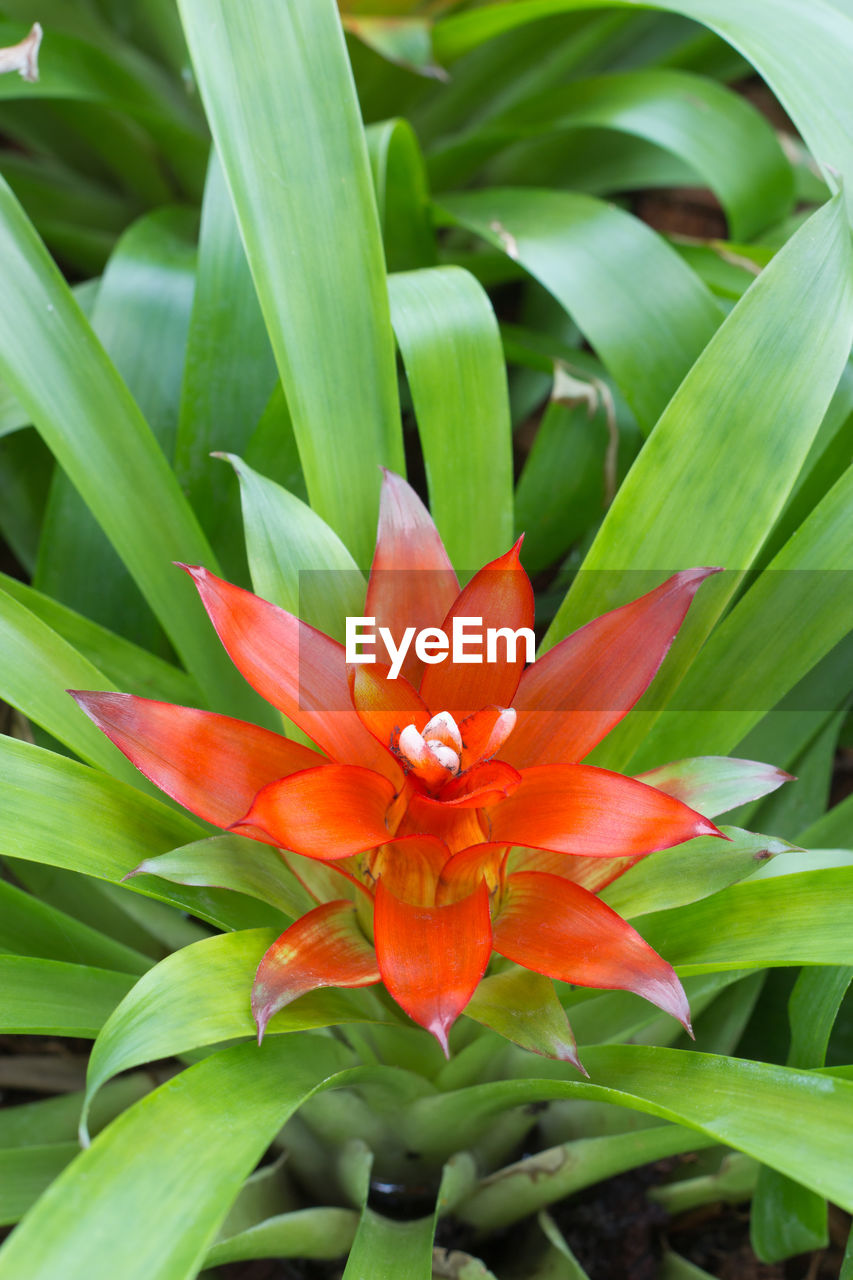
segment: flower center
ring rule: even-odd
[[[433,791],[460,773],[460,758],[463,746],[462,738],[455,720],[449,712],[440,712],[431,719],[421,732],[411,723],[400,732],[397,746],[400,754],[412,772]]]

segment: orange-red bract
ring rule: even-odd
[[[465,1008],[495,951],[532,970],[573,983],[634,991],[688,1024],[687,1000],[672,968],[596,896],[594,891],[645,855],[701,835],[720,835],[713,823],[680,798],[677,766],[668,791],[581,762],[637,701],[659,668],[709,568],[677,573],[645,596],[586,625],[525,669],[523,646],[498,645],[494,662],[426,662],[410,653],[397,680],[391,679],[382,648],[375,663],[347,666],[344,647],[275,606],[199,567],[188,568],[223,645],[248,681],[310,736],[317,750],[227,717],[114,693],[76,693],[80,706],[151,780],[192,811],[220,826],[325,863],[342,890],[289,928],[260,962],[253,1004],[261,1032],[271,1014],[314,986],[383,983],[396,1002],[445,1046],[452,1023]],[[435,525],[417,495],[402,479],[385,473],[378,538],[364,612],[398,639],[405,626],[451,628],[453,617],[480,617],[484,628],[532,628],[534,595],[515,546],[475,575],[461,593]],[[361,932],[350,901],[354,879],[373,908],[372,940]]]

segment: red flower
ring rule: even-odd
[[[306,991],[325,985],[357,987],[381,981],[400,1006],[447,1047],[448,1029],[470,1000],[494,951],[526,968],[572,984],[634,991],[689,1025],[687,1000],[673,969],[595,893],[640,857],[701,835],[720,835],[716,826],[673,795],[635,779],[580,763],[636,702],[660,667],[696,591],[711,569],[680,572],[642,598],[589,623],[525,669],[523,653],[498,643],[498,662],[426,664],[410,650],[397,680],[382,663],[346,667],[344,647],[286,612],[200,568],[188,568],[220,639],[246,680],[312,738],[316,751],[267,730],[216,714],[114,693],[75,693],[78,703],[140,770],[173,798],[209,822],[334,867],[341,891],[288,928],[260,962],[252,1003],[260,1034],[273,1013]],[[430,515],[404,480],[386,474],[365,611],[398,640],[407,627],[452,629],[453,618],[482,618],[484,628],[532,628],[533,592],[515,547],[477,573],[462,592]]]

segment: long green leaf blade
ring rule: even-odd
[[[711,294],[668,244],[651,229],[623,210],[587,195],[553,190],[500,188],[440,197],[439,209],[521,263],[569,312],[615,379],[644,429],[649,430],[717,327],[722,315]]]
[[[847,202],[853,199],[849,178],[853,170],[853,144],[848,124],[851,101],[850,82],[845,70],[853,57],[853,23],[843,10],[822,0],[811,0],[805,9],[797,0],[752,0],[747,6],[736,0],[659,0],[655,3],[633,0],[524,0],[510,5],[489,5],[442,20],[434,31],[435,52],[440,62],[454,59],[496,35],[550,15],[597,8],[618,9],[654,8],[678,13],[709,26],[744,55],[768,83],[794,121],[831,184],[837,171],[847,178]],[[819,95],[813,91],[816,84],[822,87]]]
[[[212,554],[163,455],[121,379],[94,336],[81,311],[8,188],[0,182],[0,255],[4,264],[4,287],[0,318],[0,371],[112,542],[205,694],[217,703],[246,708],[246,688],[224,655],[191,586],[172,562],[176,559],[216,566]]]
[[[23,1275],[61,1275],[66,1280],[144,1280],[190,1280],[196,1272],[238,1190],[288,1116],[346,1061],[340,1048],[329,1041],[274,1042],[226,1050],[185,1071],[136,1104],[110,1125],[52,1186],[0,1252],[1,1280],[20,1280]]]
[[[617,495],[544,643],[548,647],[596,614],[641,594],[670,571],[697,565],[720,565],[736,570],[706,585],[653,689],[657,712],[688,666],[737,585],[739,574],[752,562],[785,501],[847,361],[853,329],[850,238],[839,197],[816,213],[776,256],[736,306],[676,392]],[[608,739],[603,755],[612,768],[626,762],[650,728],[656,712],[643,713],[641,705]],[[773,456],[773,470],[754,466],[755,458]],[[739,368],[748,376],[732,375]]]
[[[849,1159],[849,1117],[853,1099],[853,1082],[773,1065],[679,1050],[632,1045],[590,1047],[581,1051],[591,1082],[565,1080],[566,1065],[515,1055],[516,1079],[478,1086],[414,1101],[404,1117],[406,1139],[417,1152],[428,1153],[451,1130],[460,1149],[466,1147],[492,1118],[510,1106],[560,1097],[612,1102],[694,1128],[791,1175],[843,1206],[853,1204],[853,1174]],[[790,1115],[800,1118],[795,1134],[791,1130]],[[545,1078],[522,1079],[527,1073]]]
[[[366,145],[336,7],[332,0],[312,0],[311,5],[289,0],[271,7],[265,0],[245,0],[238,8],[222,0],[180,0],[179,7],[214,138],[232,195],[247,254],[290,409],[312,506],[342,537],[359,564],[367,564],[372,553],[379,488],[378,463],[404,470],[394,359],[381,240]]]
[[[106,1025],[90,1059],[87,1083],[87,1104],[107,1079],[131,1066],[240,1037],[256,1037],[256,1027],[251,1014],[251,989],[258,962],[277,936],[273,930],[249,930],[212,937],[178,951],[148,972]],[[388,1016],[370,991],[320,989],[296,1000],[271,1020],[266,1034],[289,1033],[346,1022],[386,1020]]]
[[[389,278],[392,321],[409,382],[425,464],[431,510],[453,563],[462,571],[473,571],[505,552],[513,538],[511,431],[505,369],[497,323],[486,292],[470,274],[453,267],[395,274]]]

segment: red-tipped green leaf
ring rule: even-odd
[[[394,787],[387,778],[359,766],[326,765],[299,773],[263,788],[242,820],[233,824],[233,830],[256,839],[258,830],[279,846],[316,859],[333,861],[379,846],[391,837],[384,818],[394,797]]]
[[[458,594],[459,588],[455,573],[431,516],[413,489],[399,476],[385,470],[381,496],[377,543],[368,585],[365,615],[376,618],[377,627],[388,627],[397,643],[408,626],[417,630],[440,627]],[[403,665],[401,674],[414,683],[419,682],[424,667],[411,646]],[[390,660],[380,639],[377,644],[378,661]]]
[[[716,569],[700,567],[675,574],[655,590],[588,623],[554,647],[523,672],[513,704],[518,714],[518,722],[501,755],[516,766],[581,761],[636,703],[654,677],[671,646],[699,586]]]
[[[685,759],[664,765],[636,776],[639,780],[664,792],[699,810],[707,816],[713,817],[759,798],[778,789],[784,782],[793,780],[792,775],[771,765],[743,759],[710,756]]]
[[[364,727],[351,705],[343,646],[276,606],[197,567],[188,567],[205,607],[224,646],[235,665],[259,693],[303,729],[332,758],[342,763],[362,764],[398,777],[397,764]]]
[[[430,718],[430,713],[417,691],[402,675],[393,680],[388,679],[388,665],[356,664],[349,667],[348,676],[352,702],[362,723],[383,746],[388,747],[398,738],[401,730],[412,723],[421,731]]]
[[[499,637],[496,645],[498,661],[486,662],[485,646],[469,645],[465,654],[473,659],[468,663],[453,662],[449,657],[442,662],[426,668],[420,690],[422,696],[433,712],[449,711],[458,721],[489,705],[510,706],[526,661],[526,647],[523,637],[519,637],[513,662],[509,660],[514,648]],[[532,587],[519,559],[520,540],[511,550],[480,570],[460,594],[441,626],[452,642],[454,618],[480,618],[482,629],[471,627],[469,633],[484,636],[487,628],[517,630],[521,628],[533,629],[534,604]]]
[[[271,1017],[300,996],[321,987],[361,987],[381,981],[375,953],[358,926],[356,909],[350,901],[332,901],[317,907],[290,926],[265,953],[258,968],[252,991],[252,1011],[258,1027],[259,1043]]]
[[[83,710],[146,777],[180,804],[216,826],[227,827],[245,814],[256,794],[270,782],[318,764],[322,758],[311,749],[262,728],[226,716],[121,693],[69,691]]]
[[[587,765],[551,764],[522,770],[519,789],[487,813],[490,840],[583,856],[602,857],[646,854],[699,836],[720,834],[715,825],[679,801],[636,780]]]
[[[639,994],[689,1027],[689,1010],[683,989],[672,967],[650,947],[631,926],[593,894],[563,878],[536,872],[524,872],[508,876],[505,895],[494,925],[494,950],[519,964],[552,978],[588,987],[625,990]]]
[[[587,1076],[579,1058],[576,1041],[566,1014],[557,997],[551,980],[541,974],[522,968],[514,968],[483,979],[466,1007],[466,1015],[526,1049],[542,1055],[569,1062]]]
[[[380,881],[377,887],[374,917],[375,947],[383,982],[393,998],[413,1020],[436,1036],[444,1051],[448,1052],[447,1036],[451,1026],[471,997],[487,966],[491,950],[491,931],[488,890],[484,881],[469,897],[450,905],[429,908],[415,906],[398,900]]]

